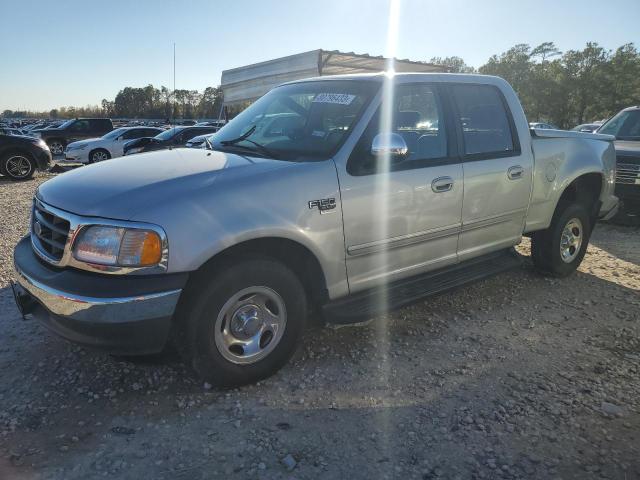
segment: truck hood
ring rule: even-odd
[[[38,133],[42,135],[57,134],[65,130],[63,130],[57,127],[56,128],[52,128],[36,129],[31,132],[34,133]]]
[[[614,142],[616,153],[623,156],[640,156],[640,141],[629,141],[617,140]]]
[[[181,148],[147,153],[124,157],[78,168],[60,175],[42,184],[35,194],[41,201],[66,211],[80,215],[126,220],[131,219],[138,211],[167,202],[177,202],[196,190],[212,188],[218,180],[231,181],[240,181],[249,176],[260,175],[268,171],[289,166],[293,163],[281,161],[206,150]]]

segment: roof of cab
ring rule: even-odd
[[[338,80],[370,81],[381,82],[386,78],[392,78],[396,81],[402,83],[408,83],[417,81],[434,82],[467,83],[475,83],[496,84],[506,82],[500,77],[487,75],[454,73],[432,73],[412,72],[394,73],[392,76],[385,72],[379,72],[375,73],[362,73],[314,77],[296,80],[284,83],[284,85],[298,83],[315,81]]]

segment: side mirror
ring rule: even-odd
[[[387,133],[381,133],[375,136],[372,142],[371,150],[371,154],[376,157],[383,157],[388,156],[392,159],[401,159],[407,156],[409,152],[407,145],[403,137],[396,133],[389,132]]]

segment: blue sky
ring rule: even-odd
[[[219,84],[221,70],[319,48],[377,55],[385,53],[389,0],[262,0],[206,1],[119,0],[103,1],[79,0],[0,0],[1,37],[0,60],[0,109],[46,109],[67,105],[97,104],[104,98],[112,98],[123,86],[172,85],[172,42],[177,44],[177,87],[202,90],[206,86]],[[483,64],[492,54],[502,52],[517,43],[536,45],[544,41],[554,41],[561,50],[582,48],[587,41],[594,41],[611,50],[631,41],[640,47],[640,0],[536,0],[532,1],[504,0],[401,0],[400,24],[397,57],[425,61],[434,56],[460,56],[476,67]]]

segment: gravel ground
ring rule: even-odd
[[[0,327],[4,335],[0,348],[0,479],[84,479],[108,477],[134,479],[274,478],[422,478],[488,478],[640,479],[640,232],[637,228],[598,225],[586,258],[578,273],[562,281],[541,277],[529,266],[432,299],[361,326],[338,328],[312,327],[292,362],[277,375],[256,385],[234,390],[216,390],[197,381],[174,354],[134,362],[73,346],[49,333],[35,321],[21,321],[9,288],[12,247],[25,232],[32,193],[45,176],[23,183],[0,182]]]

